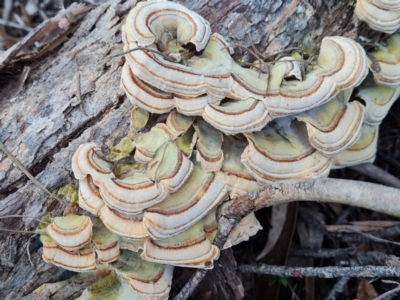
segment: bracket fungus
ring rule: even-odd
[[[138,3],[130,12],[126,21],[126,29],[131,37],[141,46],[147,46],[155,43],[162,42],[163,35],[166,31],[176,33],[176,39],[178,43],[184,44],[191,43],[195,45],[197,51],[202,50],[205,46],[211,33],[209,22],[205,20],[197,14],[183,6],[169,1],[152,0]]]
[[[223,140],[223,134],[214,128],[208,123],[203,120],[199,120],[194,126],[198,136],[197,147],[197,151],[196,160],[200,162],[202,167],[206,172],[217,171],[221,168],[224,157],[221,149]]]
[[[98,263],[109,263],[117,260],[120,255],[120,249],[118,241],[119,240],[117,235],[108,230],[106,226],[102,223],[100,219],[94,217],[91,218],[93,225],[93,235],[92,240],[97,257]]]
[[[65,250],[72,251],[82,248],[90,242],[92,238],[93,230],[93,225],[89,217],[85,216],[69,215],[65,217],[56,217],[50,225],[46,229],[47,233],[54,242]]]
[[[363,85],[358,88],[357,96],[364,100],[366,104],[366,109],[364,123],[370,125],[374,126],[378,126],[387,114],[389,110],[393,104],[400,96],[400,85],[397,87],[386,86],[374,83],[369,82],[368,85]]]
[[[78,272],[82,272],[94,270],[97,268],[95,257],[95,253],[92,247],[88,246],[73,252],[64,249],[56,244],[49,236],[45,235],[41,235],[41,241],[43,244],[43,251],[42,256],[44,261],[72,271]]]
[[[226,198],[227,190],[221,175],[212,173],[205,172],[200,165],[195,163],[194,169],[190,176],[182,187],[175,193],[171,194],[162,202],[147,209],[144,215],[143,221],[147,231],[155,239],[160,239],[170,237],[187,229],[199,220]]]
[[[318,152],[309,144],[306,127],[301,123],[294,123],[287,119],[278,119],[273,127],[268,127],[259,132],[246,134],[249,144],[243,152],[241,160],[252,176],[260,182],[266,182],[299,178],[313,178],[326,177],[329,172],[331,164],[331,159]]]
[[[130,18],[135,19],[139,27],[157,37],[155,40],[162,42],[163,30],[167,40],[165,48],[158,44],[144,43],[145,48],[138,48],[137,37],[131,33],[130,26],[125,25],[123,32],[126,54],[127,62],[123,68],[121,79],[121,84],[132,103],[152,113],[166,113],[176,108],[178,112],[191,116],[202,116],[208,123],[225,134],[235,134],[259,131],[273,119],[298,113],[326,103],[341,90],[350,89],[360,84],[368,73],[367,58],[362,47],[350,39],[342,37],[327,37],[323,39],[316,67],[302,78],[299,65],[293,58],[285,58],[267,69],[244,68],[231,58],[229,45],[218,33],[210,35],[208,41],[201,44],[204,50],[198,48],[187,55],[187,49],[176,45],[184,45],[187,39],[176,41],[179,35],[174,16],[176,10],[181,9],[184,15],[187,9],[174,3],[174,13],[163,17],[163,24],[169,23],[173,24],[167,29],[161,25],[156,28],[151,27],[147,22],[145,13],[138,15],[130,14]],[[148,1],[146,13],[160,9],[166,4],[159,5],[160,1]],[[164,56],[173,52],[183,53],[184,61],[171,61]],[[284,79],[291,76],[296,77],[288,84],[284,84]],[[204,24],[200,22],[197,26],[201,29]],[[192,21],[199,20],[197,16]]]
[[[373,51],[371,54],[373,58],[370,62],[370,69],[374,75],[374,79],[377,83],[390,86],[399,87],[400,85],[400,34],[391,35],[388,39],[386,47],[381,47],[377,50]],[[378,69],[374,66],[378,64]]]
[[[283,71],[281,66],[287,66],[280,63],[276,64],[271,71],[268,97],[264,101],[264,102],[272,117],[280,117],[296,113],[307,110],[325,103],[337,95],[339,91],[352,88],[359,85],[367,75],[368,71],[367,60],[365,52],[362,47],[352,40],[347,38],[337,36],[335,37],[325,37],[321,44],[320,53],[318,57],[317,64],[313,70],[307,74],[303,81],[297,80],[290,81],[290,85],[282,85],[282,81],[287,71],[284,67]]]
[[[356,101],[349,103],[344,103],[337,98],[334,98],[325,104],[299,114],[296,116],[297,120],[307,123],[307,128],[310,144],[316,149],[327,156],[332,156],[351,146],[359,138],[364,117],[364,107],[360,102]]]
[[[181,5],[163,0],[141,1],[129,14],[122,33],[126,60],[122,68],[121,87],[135,106],[132,110],[130,132],[105,156],[99,146],[90,142],[79,146],[72,159],[72,170],[79,183],[79,207],[93,215],[87,216],[71,215],[55,218],[45,231],[41,230],[44,260],[73,271],[101,274],[102,278],[82,294],[81,299],[102,298],[106,293],[118,299],[168,299],[174,266],[211,269],[221,251],[212,243],[218,230],[217,207],[223,201],[237,198],[272,181],[327,177],[331,169],[373,161],[377,150],[378,126],[395,100],[400,96],[400,35],[390,36],[386,47],[373,52],[369,66],[374,76],[367,77],[368,60],[363,48],[352,39],[341,37],[324,37],[316,64],[301,73],[299,54],[266,65],[263,61],[254,61],[248,69],[231,58],[232,49],[221,35],[212,33],[208,21]],[[262,228],[254,214],[248,214],[231,232],[224,249],[249,239]],[[396,0],[359,0],[356,5],[373,5],[384,9],[393,8],[392,15],[400,8],[400,2]],[[158,118],[159,122],[150,114],[170,114]],[[378,26],[394,26],[387,20]]]
[[[357,0],[356,8],[355,9],[355,13],[359,19],[367,23],[372,29],[383,32],[388,33],[392,33],[400,28],[400,1],[396,0]]]
[[[168,299],[169,292],[171,287],[172,275],[174,267],[170,265],[163,265],[146,261],[141,258],[139,254],[129,251],[123,251],[118,261],[112,265],[118,275],[127,280],[130,287],[141,296],[147,299]]]
[[[159,240],[146,240],[143,253],[141,255],[143,259],[154,262],[159,263],[188,267],[209,269],[213,268],[213,261],[219,258],[219,249],[207,239],[201,222],[198,222],[183,232],[171,237]]]
[[[375,126],[371,126],[364,124],[362,128],[361,134],[359,138],[352,146],[345,150],[339,153],[333,157],[333,168],[341,168],[345,167],[374,161],[377,149],[378,135],[378,128]]]

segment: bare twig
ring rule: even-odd
[[[33,234],[37,234],[37,232],[33,231],[16,230],[9,229],[1,227],[0,228],[0,232],[2,231],[16,233],[20,233]]]
[[[400,188],[400,180],[396,177],[390,174],[378,167],[372,164],[362,164],[355,166],[351,167],[351,170],[352,169],[375,180],[380,183],[397,188]]]
[[[320,258],[330,258],[347,257],[350,255],[354,255],[357,251],[357,247],[348,247],[350,248],[329,249],[321,249],[317,251],[314,250],[302,249],[291,252],[290,255],[295,256],[305,257]]]
[[[373,299],[376,300],[389,300],[394,298],[400,291],[400,284],[398,283],[397,282],[398,286],[397,287],[387,292],[386,292],[379,296]]]
[[[37,218],[37,217],[32,216],[20,215],[8,215],[4,216],[0,216],[0,219],[15,218],[30,218],[34,220],[47,225],[51,224],[49,223]]]
[[[188,298],[193,292],[197,286],[199,284],[206,274],[207,270],[202,269],[198,269],[193,276],[174,299],[175,300],[183,300],[188,299]]]
[[[77,98],[79,101],[80,109],[83,114],[86,115],[86,114],[83,108],[81,93],[80,78],[80,74],[78,71],[77,76],[76,82],[77,92]]]
[[[238,48],[246,51],[253,55],[258,61],[257,63],[259,66],[259,70],[263,72],[268,72],[268,70],[265,66],[265,63],[263,59],[255,52],[248,48],[241,45],[227,45],[229,46],[222,47],[221,50],[232,47],[234,48]]]
[[[271,58],[276,56],[276,55],[292,51],[296,50],[296,51],[300,49],[297,47],[291,47],[293,48],[289,48],[283,49],[269,56],[265,57],[265,60],[267,60]]]
[[[125,52],[124,52],[111,56],[112,58],[124,55],[132,52],[139,51],[145,51],[161,55],[163,58],[171,62],[176,62],[176,61],[167,55],[157,50],[143,47],[138,47],[129,50]]]
[[[325,299],[328,300],[336,300],[338,295],[342,293],[345,289],[349,280],[350,280],[350,277],[343,277],[337,281],[333,288]]]
[[[27,26],[18,24],[19,23],[11,22],[12,21],[5,22],[4,20],[0,19],[0,25],[6,26],[22,30],[29,32],[33,30],[34,29]]]
[[[27,242],[26,250],[27,252],[28,259],[31,265],[32,266],[33,266],[33,262],[32,262],[30,253],[29,248],[31,240],[31,238],[29,238]]]
[[[398,242],[389,241],[388,239],[400,236],[400,225],[397,225],[379,230],[374,232],[368,233],[357,232],[351,233],[330,233],[334,238],[339,239],[343,242],[348,242],[353,243],[351,242],[361,243],[368,242],[385,243],[398,244]]]
[[[315,267],[292,267],[278,266],[259,264],[258,266],[250,265],[242,265],[238,267],[238,270],[245,273],[250,273],[274,275],[284,277],[308,277],[331,278],[351,277],[362,278],[389,277],[400,277],[400,268],[387,266],[372,266],[372,265],[352,267],[339,267],[335,266],[314,268]]]
[[[253,50],[258,56],[264,60],[265,60],[265,58],[263,54],[258,51],[253,42],[251,37],[250,33],[247,33],[247,38],[250,45]]]
[[[41,190],[47,194],[49,195],[49,197],[54,199],[67,206],[72,209],[73,209],[67,202],[61,199],[50,192],[30,173],[14,155],[6,148],[4,144],[0,142],[0,148],[13,162],[36,186]]]

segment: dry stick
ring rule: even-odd
[[[145,51],[154,53],[158,54],[162,56],[167,60],[171,62],[177,62],[170,57],[157,50],[143,47],[136,47],[138,48],[131,49],[125,52],[120,53],[110,57],[112,58],[120,56],[127,54],[131,52],[138,51]]]
[[[350,277],[343,277],[336,282],[333,288],[326,298],[324,299],[327,300],[336,300],[338,295],[342,293],[345,289],[349,280],[350,280]]]
[[[5,22],[4,20],[0,19],[0,25],[5,26],[6,26],[22,30],[29,32],[33,30],[34,29],[27,26],[19,24],[11,21]]]
[[[27,252],[28,259],[31,265],[32,266],[33,266],[33,262],[32,262],[30,253],[29,248],[31,240],[31,237],[30,237],[27,242],[26,250]]]
[[[400,291],[400,284],[397,282],[395,282],[387,280],[382,280],[382,282],[389,283],[397,284],[399,285],[395,288],[387,292],[386,292],[379,296],[373,299],[376,300],[388,300],[393,299],[393,297],[397,296],[397,295]]]
[[[49,195],[49,197],[54,199],[65,205],[70,208],[73,209],[66,201],[64,201],[50,192],[32,175],[12,153],[6,148],[4,144],[0,142],[0,148],[13,162],[36,186],[41,190],[47,194]]]
[[[77,98],[79,101],[80,109],[83,114],[86,115],[86,114],[83,107],[81,95],[80,77],[80,73],[78,71],[77,76],[76,82],[77,86]]]
[[[276,60],[265,62],[263,63],[266,64],[274,64],[278,63],[293,62],[298,62],[308,64],[315,64],[317,63],[309,60],[304,60],[294,59],[292,60]],[[253,63],[245,62],[240,63],[243,64],[247,66],[255,66],[255,68],[258,64],[258,62],[251,62]]]
[[[198,285],[202,280],[208,271],[203,269],[198,269],[192,277],[186,284],[179,293],[174,299],[175,300],[183,300],[188,299],[188,298],[194,291]]]
[[[400,268],[389,266],[377,266],[371,265],[352,267],[339,267],[335,266],[325,267],[289,267],[260,264],[256,266],[252,265],[242,265],[238,267],[238,270],[244,273],[264,274],[285,277],[300,277],[298,278],[306,277],[335,278],[348,277],[365,278],[390,277],[400,277]]]
[[[276,56],[276,55],[291,51],[295,50],[299,50],[299,48],[297,47],[293,47],[291,48],[283,49],[271,55],[266,57],[265,60],[267,60],[271,58]]]
[[[15,218],[30,218],[41,223],[49,225],[50,223],[44,221],[37,218],[33,216],[19,215],[8,215],[4,216],[0,216],[0,219]]]
[[[254,52],[257,53],[258,56],[264,60],[265,60],[265,58],[263,54],[258,51],[253,42],[251,37],[250,33],[247,33],[247,38],[250,45]]]
[[[256,58],[257,58],[259,66],[259,70],[263,72],[268,72],[268,69],[264,67],[265,65],[263,64],[265,64],[264,60],[259,57],[255,52],[241,45],[229,45],[224,47],[223,47],[219,50],[223,50],[229,48],[239,48],[248,52],[254,56]]]
[[[383,184],[397,188],[400,188],[400,180],[396,177],[392,175],[378,167],[372,164],[363,164],[351,167],[350,168],[362,174]]]
[[[350,248],[329,249],[321,249],[316,251],[314,250],[302,249],[294,251],[289,253],[290,256],[308,257],[315,258],[330,258],[347,257],[351,255],[353,255],[357,252],[357,248],[355,247],[348,247]]]
[[[37,232],[33,231],[16,230],[9,229],[1,227],[0,228],[0,232],[3,231],[15,233],[21,233],[34,234],[38,234]]]
[[[356,206],[381,212],[400,217],[400,207],[397,200],[400,199],[400,190],[371,183],[328,178],[323,179],[290,180],[282,182],[275,182],[264,186],[232,201],[226,202],[220,206],[221,216],[218,222],[218,231],[214,241],[214,245],[221,249],[227,239],[232,228],[243,218],[250,213],[265,207],[269,207],[283,203],[297,201],[312,201],[338,203],[352,206]],[[200,282],[205,275],[206,270],[198,270],[176,297],[175,300],[183,300],[188,298]],[[388,267],[380,267],[385,269]]]
[[[392,241],[388,241],[388,239],[392,239],[400,236],[400,225],[397,225],[381,229],[374,232],[368,233],[363,233],[359,231],[356,231],[348,233],[338,233],[330,232],[333,238],[338,239],[343,242],[352,243],[367,243],[371,242],[382,243],[390,243],[392,244],[397,242]]]

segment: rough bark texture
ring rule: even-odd
[[[23,64],[10,65],[7,70],[15,74],[0,81],[0,140],[30,171],[50,192],[69,182],[74,182],[70,165],[71,156],[80,143],[93,141],[107,148],[117,139],[122,137],[129,130],[129,116],[131,105],[124,95],[119,84],[121,67],[124,61],[123,57],[110,57],[122,51],[120,25],[135,0],[124,3],[120,0],[114,0],[90,10],[78,24],[70,37],[53,51],[33,61],[29,61],[30,69],[23,91],[13,98]],[[283,48],[296,47],[314,52],[323,37],[329,35],[343,35],[354,37],[360,34],[371,37],[369,30],[363,25],[358,28],[352,22],[354,1],[312,0],[217,0],[187,0],[179,2],[197,12],[210,21],[213,30],[222,34],[231,43],[249,47],[248,32],[256,48],[270,55]],[[30,248],[32,264],[30,264],[27,253],[27,244],[31,235],[0,232],[0,299],[20,299],[45,282],[56,282],[71,273],[43,262],[40,249],[33,244],[38,242],[34,239]],[[25,177],[4,154],[0,152],[0,216],[11,214],[21,214],[40,217],[46,213],[59,216],[64,208],[57,202],[51,200]],[[0,226],[20,230],[33,230],[37,222],[27,219],[1,220]],[[226,278],[228,286],[233,283],[223,268],[215,271],[217,278]],[[77,93],[77,80],[79,72],[83,112],[80,108]],[[224,291],[237,292],[240,288],[237,284],[234,288],[220,289]]]

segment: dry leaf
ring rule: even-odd
[[[362,280],[359,284],[358,286],[357,293],[357,300],[371,300],[378,296],[378,295],[372,284]]]

